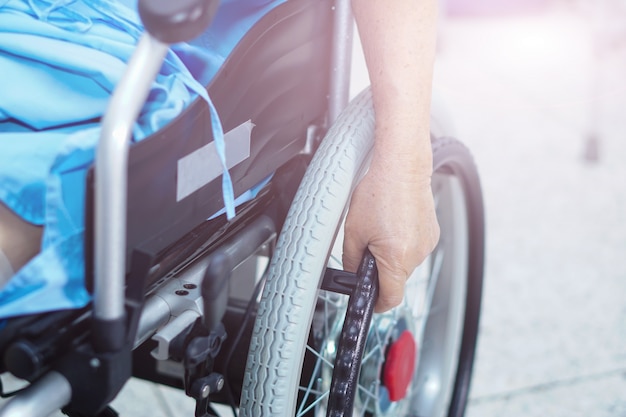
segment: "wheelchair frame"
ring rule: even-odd
[[[169,331],[181,332],[204,314],[202,303],[174,296],[164,303],[160,294],[147,299],[140,315],[145,282],[137,285],[127,281],[127,274],[147,276],[157,251],[153,248],[129,253],[128,241],[133,232],[126,229],[133,219],[127,208],[133,185],[129,183],[128,169],[133,162],[130,138],[133,125],[141,110],[154,79],[169,48],[169,44],[184,39],[169,39],[164,28],[162,33],[152,34],[147,31],[142,36],[122,78],[112,95],[108,109],[102,120],[102,131],[96,154],[95,168],[89,175],[86,226],[87,253],[95,253],[93,259],[86,259],[87,284],[93,291],[91,335],[88,349],[76,356],[70,355],[59,368],[74,368],[74,371],[51,369],[36,377],[33,383],[14,397],[0,409],[0,416],[45,416],[70,404],[80,413],[97,413],[110,402],[130,375],[131,357],[130,348],[136,348],[176,314],[182,314],[168,326]],[[325,127],[331,125],[348,102],[353,24],[349,0],[335,0],[333,6],[332,39],[327,78],[328,82],[326,120],[321,121]],[[247,250],[264,245],[276,232],[266,218],[259,218],[260,226],[251,228],[245,240],[254,242]],[[288,158],[280,160],[281,165],[299,154],[313,153],[320,132],[312,128],[307,133],[306,141]],[[77,385],[81,375],[104,379],[95,385],[99,393],[90,393]],[[166,356],[175,335],[160,338],[158,358]],[[245,251],[234,255],[237,249],[225,244],[234,267],[250,254]],[[179,116],[198,120],[200,112],[195,108],[206,105],[199,99],[185,111],[194,115]],[[220,311],[214,313],[212,322],[218,322],[224,314],[226,306],[218,302]],[[191,280],[198,289],[202,286],[203,276],[196,274]],[[224,203],[220,197],[212,204],[216,209]],[[147,140],[131,145],[138,148],[146,147]],[[178,232],[169,238],[182,239],[183,232]],[[235,190],[240,192],[250,184],[245,184]],[[92,285],[89,272],[93,267],[94,272]],[[84,319],[90,312],[85,311],[80,320]],[[217,95],[223,94],[216,84]],[[218,282],[223,283],[225,276],[221,276]],[[201,297],[198,290],[191,294]],[[217,289],[220,296],[228,295]],[[85,366],[73,365],[81,361]],[[200,269],[208,267],[205,261]],[[170,292],[168,287],[160,293]]]
[[[309,208],[311,202],[298,202],[298,193],[315,181],[303,172],[317,163],[313,153],[330,156],[341,151],[321,136],[330,128],[328,136],[341,143],[351,142],[350,135],[359,137],[342,149],[360,148],[355,176],[340,191],[348,196],[359,172],[365,169],[374,113],[366,93],[348,107],[353,23],[349,0],[290,0],[265,16],[269,26],[256,25],[240,43],[208,87],[211,98],[218,104],[225,131],[245,123],[251,113],[261,121],[266,113],[279,114],[277,125],[257,125],[250,159],[230,168],[236,195],[247,190],[269,175],[274,176],[252,201],[243,205],[232,222],[221,217],[207,222],[207,216],[224,207],[219,178],[204,182],[197,190],[184,198],[176,199],[178,163],[184,157],[213,143],[206,104],[200,99],[190,105],[178,118],[143,142],[131,144],[129,135],[169,45],[204,29],[193,20],[199,6],[205,21],[214,9],[213,1],[187,0],[175,4],[191,20],[179,22],[150,8],[161,3],[140,0],[139,9],[148,32],[142,37],[104,117],[95,165],[88,176],[86,210],[86,285],[93,293],[93,305],[80,311],[60,312],[16,319],[9,332],[20,342],[7,347],[0,337],[0,353],[14,361],[12,373],[33,383],[0,409],[0,416],[45,416],[60,408],[71,417],[114,415],[108,406],[131,376],[181,388],[196,401],[196,416],[211,414],[210,400],[233,404],[239,396],[248,403],[256,401],[256,386],[272,383],[250,381],[261,373],[251,373],[244,382],[244,364],[231,360],[239,345],[249,353],[248,366],[257,366],[266,359],[268,346],[253,346],[254,335],[250,321],[262,290],[271,294],[277,282],[264,281],[250,268],[249,259],[270,253],[281,230],[295,227],[286,210]],[[452,222],[447,249],[459,248],[461,265],[449,265],[451,277],[436,278],[427,291],[446,292],[463,280],[461,291],[452,291],[463,303],[435,319],[407,326],[418,338],[431,328],[442,327],[441,333],[450,333],[447,322],[454,321],[452,351],[459,361],[446,366],[448,388],[442,405],[422,405],[436,415],[463,416],[474,355],[480,305],[484,242],[482,203],[478,178],[467,149],[452,139],[443,139],[433,149],[436,166],[450,202],[462,203],[444,210],[445,219]],[[254,97],[255,85],[267,82],[257,69],[276,64],[271,58],[255,60],[254,50],[279,43],[280,31],[269,30],[284,25],[298,33],[303,26],[303,50],[287,51],[316,75],[310,87],[274,92],[260,110],[235,111],[247,105],[243,93],[229,101],[241,80],[259,77],[242,88]],[[323,278],[314,275],[306,278],[314,310],[317,289],[350,294],[343,275],[328,268]],[[374,319],[374,333],[385,341],[375,349],[385,350],[398,326],[415,318],[404,308],[397,323],[388,329],[387,318]],[[291,406],[271,404],[272,400],[245,409],[255,415],[269,407],[271,416],[290,412]],[[376,380],[384,356],[371,350],[365,356],[377,358],[377,363],[364,365],[370,381]],[[305,255],[297,246],[285,249],[275,258],[300,259]],[[427,366],[450,357],[424,348]],[[366,126],[346,132],[346,114]],[[164,153],[161,145],[180,133],[175,150]],[[313,60],[298,60],[298,55],[323,50],[324,55]],[[398,408],[385,408],[380,415],[392,415],[412,404],[412,399]],[[318,260],[325,258],[324,244],[315,246]],[[230,286],[242,294],[240,299],[229,299]],[[22,328],[35,340],[21,342]],[[323,225],[324,233],[333,235],[335,225]],[[279,126],[284,141],[272,141]],[[344,338],[342,331],[334,330],[328,337]],[[304,348],[288,341],[286,350]],[[302,109],[291,109],[294,100],[304,104]],[[175,359],[175,368],[166,368],[168,358]],[[340,218],[346,204],[335,207]],[[294,70],[288,64],[278,76]],[[254,332],[268,331],[257,323]],[[242,268],[243,282],[234,273]],[[451,189],[445,177],[454,177]],[[455,221],[462,217],[461,233]],[[301,313],[313,315],[309,306]],[[287,403],[283,394],[276,403]],[[428,396],[425,403],[438,401]],[[420,375],[416,368],[412,382]]]

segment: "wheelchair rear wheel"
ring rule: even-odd
[[[374,121],[370,93],[366,91],[357,97],[327,134],[311,163],[293,203],[279,239],[260,303],[249,351],[241,403],[241,415],[246,416],[285,416],[324,415],[333,371],[332,366],[346,311],[347,297],[320,290],[321,279],[327,266],[341,269],[342,223],[351,192],[366,169],[373,142]],[[467,149],[455,139],[433,139],[434,170],[433,189],[441,231],[440,241],[436,249],[409,279],[404,303],[392,311],[374,316],[365,348],[354,409],[354,416],[462,416],[465,410],[476,344],[482,287],[484,243],[484,227],[482,197],[477,172]],[[396,384],[407,362],[415,363],[407,382]]]

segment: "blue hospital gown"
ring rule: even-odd
[[[134,0],[0,0],[0,200],[27,221],[44,227],[41,252],[14,276],[0,292],[0,318],[61,309],[82,307],[91,300],[84,286],[83,230],[84,185],[87,169],[93,160],[99,132],[98,122],[134,48],[143,29],[136,14]],[[192,84],[210,81],[239,40],[264,14],[285,0],[223,0],[212,27],[191,44],[175,45],[168,55],[133,131],[133,140],[141,140],[169,122],[196,98]]]

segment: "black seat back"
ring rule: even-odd
[[[255,125],[251,136],[249,157],[231,169],[235,195],[242,194],[298,154],[304,149],[308,127],[322,122],[326,114],[329,76],[332,29],[332,0],[290,0],[265,15],[244,37],[234,50],[208,87],[209,94],[215,104],[226,132],[249,120]],[[137,247],[149,247],[152,254],[161,251],[191,231],[224,206],[220,176],[183,198],[177,197],[179,161],[213,141],[209,111],[205,102],[199,98],[171,123],[152,136],[132,145],[129,156],[129,175],[127,225],[127,254]],[[87,254],[91,256],[93,229],[90,213],[94,199],[88,197]],[[88,259],[86,263],[88,277],[94,260]],[[88,195],[93,196],[93,183],[90,179]],[[225,223],[223,216],[213,221]]]

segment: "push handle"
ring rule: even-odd
[[[138,7],[139,14],[146,29],[152,36],[161,42],[169,44],[188,41],[198,36],[208,27],[216,13],[219,5],[219,0],[138,0]]]

